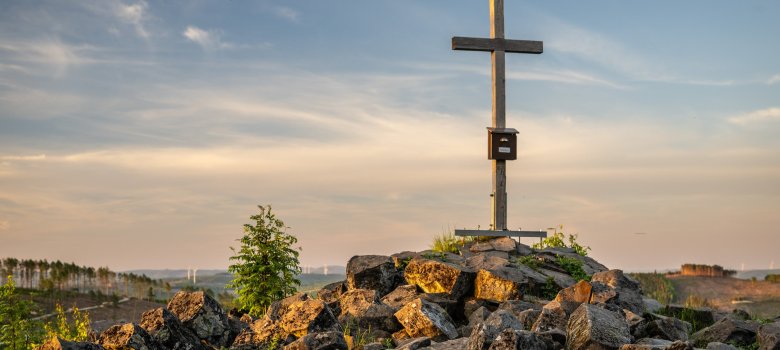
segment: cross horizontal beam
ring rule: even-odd
[[[547,238],[547,231],[522,231],[500,230],[460,230],[456,229],[454,234],[457,236],[491,236],[495,237],[500,236],[523,237],[530,237]]]
[[[452,50],[477,51],[501,51],[514,53],[543,54],[543,41],[517,40],[513,40],[497,38],[483,38],[461,37],[452,37]]]

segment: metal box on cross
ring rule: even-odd
[[[488,159],[495,160],[517,160],[517,138],[518,130],[511,128],[498,128],[488,127]]]

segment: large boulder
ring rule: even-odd
[[[559,302],[566,312],[567,314],[571,314],[580,304],[590,302],[592,291],[592,286],[590,282],[583,280],[571,286],[560,290],[556,296],[555,301]]]
[[[174,350],[201,350],[205,349],[201,344],[199,339],[194,333],[184,326],[176,316],[166,308],[158,308],[143,313],[141,320],[140,326],[144,329],[164,348]]]
[[[563,257],[577,259],[582,263],[582,268],[587,275],[593,275],[599,272],[608,271],[609,269],[591,257],[580,255],[570,248],[559,247],[557,248],[547,248],[536,253],[535,255],[550,263],[552,265],[557,265],[558,257]]]
[[[491,270],[478,270],[474,284],[474,295],[476,298],[501,302],[514,299],[521,299],[522,297],[529,288],[529,278],[518,269],[509,267],[503,267]]]
[[[529,331],[507,328],[500,333],[490,345],[489,350],[548,350],[548,345],[538,334]]]
[[[709,342],[717,342],[733,344],[740,346],[747,346],[756,342],[756,336],[758,329],[758,322],[740,320],[730,317],[726,317],[719,320],[712,325],[697,332],[692,335],[691,339],[697,347],[705,348]]]
[[[484,322],[474,327],[469,338],[468,346],[468,350],[487,350],[496,339],[501,332],[506,329],[522,329],[522,325],[512,313],[506,310],[497,310],[490,315]]]
[[[285,314],[278,321],[278,327],[282,329],[285,334],[300,338],[310,333],[333,331],[338,331],[340,327],[336,318],[327,306],[324,301],[317,299],[310,299],[308,300],[295,302],[289,305]]]
[[[348,346],[344,336],[343,336],[342,332],[332,331],[327,332],[311,333],[294,341],[285,347],[284,350],[346,350]]]
[[[347,278],[347,287],[350,289],[369,289],[376,290],[381,297],[392,291],[398,282],[399,277],[399,273],[392,258],[388,256],[372,255],[366,255],[364,256],[354,256],[349,260],[346,268]]]
[[[688,334],[692,333],[692,328],[691,324],[673,317],[654,316],[652,320],[638,324],[633,334],[635,338],[639,339],[644,338],[652,338],[663,339],[673,341],[677,340],[686,341],[688,340]]]
[[[509,266],[510,262],[509,262],[508,258],[493,255],[489,254],[477,254],[466,259],[464,265],[468,268],[477,271],[481,269],[487,269],[487,270],[500,268],[504,267]]]
[[[45,342],[36,349],[41,350],[104,350],[104,348],[98,344],[86,342],[78,342],[68,341],[57,336],[58,337],[53,337]]]
[[[425,348],[431,345],[431,339],[427,337],[419,337],[415,338],[406,340],[396,347],[396,350],[416,350]]]
[[[554,330],[566,330],[568,315],[566,311],[563,307],[560,302],[554,300],[545,305],[541,310],[536,319],[531,326],[531,330],[535,332],[542,332]]]
[[[343,293],[347,291],[346,281],[341,281],[329,284],[321,288],[317,293],[317,298],[324,301],[331,309],[336,314],[340,313],[339,306],[340,298]]]
[[[605,303],[616,305],[623,309],[627,309],[636,314],[642,315],[645,311],[645,307],[639,282],[626,275],[620,270],[615,269],[596,273],[592,276],[591,281],[602,283],[615,290],[616,294],[616,298],[611,299]]]
[[[618,314],[591,304],[582,303],[570,316],[567,325],[567,337],[566,348],[570,350],[580,350],[584,349],[595,350],[618,349],[623,345],[630,343],[629,327],[624,318]]]
[[[452,263],[422,258],[415,258],[409,262],[404,271],[404,277],[409,284],[416,285],[426,293],[446,293],[450,295],[455,299],[459,300],[471,293],[474,281],[475,273],[471,270]]]
[[[341,314],[339,315],[338,319],[341,324],[351,328],[382,330],[392,333],[400,329],[400,324],[397,323],[393,317],[396,310],[389,306],[381,303],[378,300],[376,291],[365,289],[354,289],[348,291],[341,296],[340,303]]]
[[[123,350],[127,349],[142,350],[160,350],[164,349],[142,328],[136,324],[129,323],[121,325],[115,325],[107,329],[101,333],[98,339],[98,344],[108,350]]]
[[[167,306],[167,309],[171,311],[182,323],[185,327],[189,329],[200,339],[215,347],[222,347],[230,345],[231,329],[226,315],[219,303],[203,291],[191,292],[180,291],[176,293]]]
[[[418,337],[423,336],[431,338],[437,338],[443,335],[450,339],[458,338],[458,333],[451,318],[443,308],[436,304],[421,298],[418,298],[406,305],[394,314],[404,328],[406,334],[411,337]]]
[[[395,290],[381,298],[381,302],[397,310],[398,310],[408,303],[415,299],[419,297],[420,293],[418,293],[416,285],[406,285],[398,286]]]
[[[759,345],[759,350],[780,350],[780,322],[771,323],[762,325],[758,328],[757,337],[757,341]]]

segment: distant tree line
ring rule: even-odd
[[[167,282],[153,279],[145,275],[139,275],[132,273],[117,273],[106,267],[95,268],[57,261],[5,258],[0,261],[0,284],[5,283],[9,275],[17,282],[19,288],[35,289],[47,291],[73,291],[83,293],[91,292],[107,295],[121,295],[143,299],[154,299],[157,295],[169,295],[171,287]]]

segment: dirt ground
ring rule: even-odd
[[[677,302],[684,303],[690,295],[694,295],[704,298],[714,307],[724,310],[742,309],[757,317],[766,318],[774,318],[780,316],[780,283],[774,283],[763,281],[755,281],[724,277],[723,278],[707,277],[673,276],[668,277],[674,286],[677,294]]]

